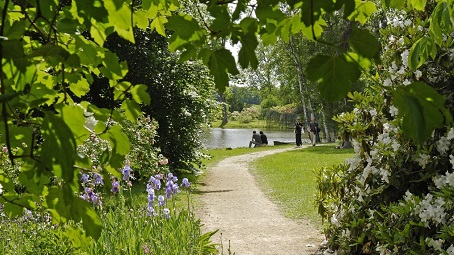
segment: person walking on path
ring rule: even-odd
[[[263,131],[258,132],[260,133],[261,140],[263,145],[268,145],[268,142],[267,137],[264,133]]]
[[[257,147],[262,145],[262,141],[260,135],[255,132],[257,131],[253,131],[253,134],[252,139],[249,144],[249,147],[250,149],[253,143],[255,148],[256,147]]]
[[[314,145],[318,142],[321,142],[319,135],[319,133],[321,130],[318,124],[315,119],[316,118],[312,118],[312,120],[310,124],[309,125],[310,130],[311,134],[312,146],[316,146]]]
[[[296,136],[296,145],[297,147],[301,147],[302,143],[302,139],[303,125],[300,120],[298,117],[294,127],[294,131]]]

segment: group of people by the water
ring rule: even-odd
[[[249,144],[249,148],[251,148],[252,144],[254,144],[254,147],[263,146],[269,145],[268,144],[267,136],[266,136],[263,131],[259,131],[259,133],[258,135],[256,131],[253,131],[253,134],[252,139]]]
[[[321,130],[318,123],[316,122],[315,118],[312,118],[312,120],[309,124],[309,137],[311,141],[312,146],[313,146],[317,145],[315,144],[321,142],[319,134]],[[258,135],[256,131],[253,131],[253,134],[252,139],[249,144],[249,149],[253,144],[255,148],[256,147],[261,146],[268,145],[268,141],[266,136],[263,131],[260,131]],[[302,135],[304,132],[304,128],[303,130],[304,125],[298,117],[294,125],[294,130],[296,141],[296,145],[297,147],[301,147],[302,143]]]
[[[312,120],[309,124],[309,137],[313,146],[317,145],[315,144],[321,142],[319,134],[321,130],[318,123],[316,122],[315,118],[312,118]],[[296,145],[297,147],[301,147],[302,143],[302,134],[304,133],[303,126],[304,126],[300,118],[297,118],[297,120],[295,123],[294,127],[296,139]]]

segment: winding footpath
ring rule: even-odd
[[[203,225],[202,230],[205,232],[220,229],[211,240],[222,245],[220,254],[226,255],[230,254],[243,255],[304,255],[321,254],[317,251],[324,236],[308,222],[297,221],[285,217],[276,204],[270,201],[258,186],[254,177],[248,170],[249,163],[261,157],[293,149],[288,148],[266,151],[254,152],[249,154],[231,157],[223,160],[207,171],[207,175],[203,182],[198,184],[198,189],[201,194],[200,198],[201,204],[196,212]]]

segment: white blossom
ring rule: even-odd
[[[417,81],[418,80],[421,78],[422,74],[423,73],[419,70],[416,70],[414,73]]]
[[[372,117],[376,116],[377,114],[377,113],[376,109],[372,109],[369,111]]]
[[[385,79],[385,81],[383,82],[383,86],[387,87],[391,85],[392,83],[391,79],[389,78]]]
[[[416,206],[415,211],[419,216],[424,225],[428,227],[430,222],[434,223],[438,226],[439,224],[444,222],[446,218],[446,214],[444,210],[444,205],[445,203],[443,199],[439,197],[435,199],[430,193],[425,196],[425,198]]]
[[[445,240],[441,239],[435,240],[431,238],[426,238],[425,240],[429,247],[433,247],[435,251],[441,251],[442,246]]]
[[[447,139],[450,140],[452,140],[454,137],[454,128],[451,128],[448,133],[447,135]]]
[[[454,255],[454,245],[451,245],[446,251],[448,254],[449,255]]]
[[[405,67],[408,67],[408,63],[409,51],[407,48],[401,55],[402,59],[402,62]]]
[[[394,117],[398,115],[398,110],[395,106],[391,105],[390,107],[390,111],[389,112],[391,115],[392,116]]]
[[[445,137],[443,135],[436,143],[436,147],[440,154],[444,155],[449,148],[449,144],[450,144],[449,140]]]
[[[416,160],[423,169],[424,169],[429,162],[431,158],[431,156],[426,154],[420,154],[419,158],[417,159]]]
[[[380,168],[380,174],[382,178],[383,181],[387,183],[389,183],[389,179],[390,173],[389,171],[383,168]]]
[[[407,79],[406,78],[403,82],[403,85],[407,86],[411,84],[411,83],[412,82]]]
[[[0,186],[0,196],[3,192],[3,187],[1,183]]]

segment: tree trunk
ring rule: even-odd
[[[321,104],[322,111],[321,111],[323,126],[324,124],[325,140],[327,143],[332,142],[331,136],[329,131],[328,124],[326,120],[325,109],[323,102]]]
[[[224,94],[220,92],[221,101],[223,105],[222,108],[222,118],[223,116],[222,120],[221,127],[225,126],[228,122],[227,108],[227,104],[226,101],[225,96]]]
[[[308,128],[310,121],[306,104],[306,99],[304,94],[303,85],[305,81],[304,72],[303,74],[303,69],[300,57],[301,57],[297,47],[294,46],[293,42],[293,38],[291,35],[288,46],[289,45],[288,49],[292,56],[297,70],[299,91],[300,91],[302,104],[303,108],[303,117],[305,121],[306,125],[305,124],[305,129],[308,130]],[[309,109],[312,113],[312,108],[309,99]],[[307,85],[306,87],[306,93],[307,91]]]

